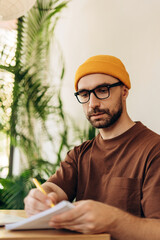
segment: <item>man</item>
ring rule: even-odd
[[[126,105],[126,100],[131,86],[129,76],[123,64],[119,59],[112,56],[104,55],[99,55],[90,58],[79,67],[76,73],[75,80],[76,98],[82,104],[84,112],[88,120],[94,127],[99,129],[99,133],[93,140],[85,142],[68,152],[66,157],[57,171],[43,186],[49,196],[44,196],[39,190],[35,189],[31,190],[25,201],[25,207],[26,211],[29,216],[49,208],[51,201],[55,203],[65,200],[73,201],[76,197],[75,208],[65,213],[59,215],[52,218],[49,224],[55,228],[64,228],[77,231],[84,233],[96,233],[109,232],[113,238],[120,240],[145,239],[160,239],[160,230],[156,228],[157,220],[151,218],[160,218],[160,136],[150,130],[141,123],[132,121],[127,112]]]

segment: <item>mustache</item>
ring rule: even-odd
[[[88,113],[88,117],[90,117],[96,114],[100,114],[105,113],[109,115],[110,115],[110,113],[109,109],[105,109],[93,108],[95,109],[91,109]]]

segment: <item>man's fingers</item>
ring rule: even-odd
[[[45,202],[47,199],[47,195],[43,194],[39,189],[31,189],[31,190],[28,196],[33,198],[42,202]]]
[[[83,220],[81,217],[77,218],[75,218],[71,220],[67,219],[69,220],[64,220],[63,222],[61,221],[54,221],[54,216],[50,221],[49,223],[53,226],[60,227],[62,228],[66,226],[71,226],[77,224],[79,224],[84,221]]]
[[[85,201],[80,201],[76,203],[74,203],[75,207],[75,208],[72,209],[63,213],[53,216],[53,218],[51,218],[51,222],[52,221],[56,223],[60,223],[58,222],[65,223],[71,222],[73,221],[81,218],[81,216],[85,216],[89,209],[87,208],[89,208],[88,204],[85,204]]]
[[[49,206],[44,204],[45,203],[41,203],[41,202],[36,200],[32,198],[29,198],[29,204],[25,204],[25,209],[27,216],[30,216],[36,214],[49,208]]]
[[[35,198],[30,197],[28,201],[29,201],[29,204],[25,204],[27,205],[25,207],[28,209],[32,208],[33,209],[40,211],[42,211],[47,209],[50,207],[46,204],[45,204],[42,202],[38,200],[33,199]]]
[[[51,207],[52,202],[56,203],[56,198],[55,194],[50,194],[50,196],[44,194],[37,189],[33,189],[29,192],[28,196],[24,199],[25,206],[25,210],[28,216],[30,216],[42,211],[43,211]]]
[[[47,196],[51,201],[53,204],[57,204],[58,202],[58,198],[56,193],[52,192],[47,195]]]
[[[89,200],[87,201],[82,201],[78,203],[74,204],[75,206],[76,207],[64,213],[56,215],[50,220],[49,225],[57,229],[63,228],[72,230],[84,233],[97,233],[101,231],[104,231],[105,227],[101,227],[102,223],[99,224],[99,218],[101,215],[103,220],[104,219],[104,224],[105,226],[106,216],[104,217],[104,207],[106,210],[106,205]]]
[[[68,229],[73,226],[76,225],[80,225],[86,221],[84,220],[88,218],[88,214],[86,210],[85,212],[85,209],[82,209],[81,206],[76,206],[76,207],[70,210],[60,214],[53,216],[50,221],[50,225],[53,227],[60,228],[64,228],[69,227]]]
[[[50,206],[52,202],[55,204],[57,203],[57,194],[55,193],[50,193],[47,195],[46,193],[46,195],[41,192],[40,190],[36,189],[32,189],[29,194],[24,200],[25,204],[29,201],[30,201],[30,198],[34,199],[46,205]],[[33,205],[33,207],[37,207],[35,206]]]
[[[25,209],[27,217],[29,217],[36,214],[40,213],[42,211],[37,210],[33,209],[35,210],[31,209]]]
[[[79,200],[81,201],[74,202],[73,205],[78,206],[85,203],[86,200]]]
[[[69,222],[59,223],[49,222],[49,226],[50,226],[56,229],[66,229],[79,232],[84,233],[88,233],[92,232],[93,234],[93,230],[94,226],[92,223],[87,223],[82,219],[76,219],[75,221]]]
[[[69,210],[63,213],[53,216],[50,221],[52,222],[59,223],[67,223],[75,220],[78,219],[84,214],[82,210],[77,207],[74,208]]]

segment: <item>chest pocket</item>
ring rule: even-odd
[[[140,179],[130,178],[112,177],[109,182],[107,192],[107,203],[111,205],[119,208],[123,210],[131,213],[137,216],[141,216],[141,181]]]

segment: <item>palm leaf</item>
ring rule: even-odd
[[[42,183],[44,183],[49,176],[55,171],[56,167],[56,165],[54,165],[42,159],[38,159],[37,161],[33,161],[31,166],[26,170],[22,172],[19,176],[11,177],[7,177],[6,179],[0,178],[0,183],[3,188],[4,189],[0,189],[0,208],[11,209],[24,209],[24,199],[25,197],[28,193],[34,186],[32,182],[32,178],[35,177]]]
[[[60,1],[50,1],[38,0],[36,7],[31,10],[26,17],[22,18],[18,21],[17,46],[15,55],[16,59],[16,63],[14,67],[15,77],[13,92],[12,113],[10,119],[10,126],[11,144],[20,146],[24,148],[24,152],[29,153],[29,159],[32,161],[36,155],[35,151],[39,153],[38,156],[41,155],[40,147],[38,147],[35,137],[34,125],[35,125],[38,118],[38,122],[46,132],[47,137],[51,140],[53,140],[45,125],[49,115],[55,113],[58,107],[51,104],[52,96],[50,87],[45,79],[48,79],[48,70],[49,48],[54,29],[58,18],[58,13],[67,5],[67,1],[59,4]],[[37,148],[33,146],[37,144]],[[32,159],[30,157],[32,153]]]

